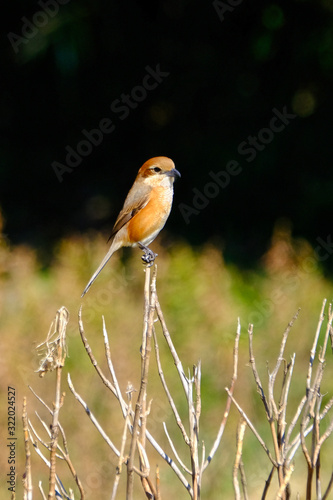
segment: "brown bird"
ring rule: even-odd
[[[147,264],[151,266],[157,254],[147,247],[156,237],[164,226],[171,210],[173,197],[173,184],[176,176],[180,177],[180,173],[176,169],[173,161],[169,158],[161,156],[152,158],[145,162],[139,170],[134,183],[127,196],[122,209],[119,214],[110,236],[111,244],[109,250],[99,266],[89,281],[82,294],[83,297],[113,254],[116,251],[122,247],[137,246],[145,252],[141,259]]]

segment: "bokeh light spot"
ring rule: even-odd
[[[252,47],[253,56],[258,60],[264,60],[268,58],[271,52],[272,43],[272,39],[270,35],[268,34],[263,34],[256,39],[253,44]]]
[[[315,97],[311,91],[307,89],[299,89],[295,94],[293,98],[292,103],[293,112],[302,117],[306,117],[312,115],[315,111],[317,102]]]
[[[264,9],[262,16],[262,22],[265,27],[271,30],[276,30],[280,28],[284,25],[284,15],[282,10],[278,5],[272,4],[271,4]]]

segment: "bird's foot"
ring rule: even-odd
[[[144,251],[144,256],[143,254],[141,258],[143,262],[143,263],[147,265],[147,267],[151,267],[153,264],[158,254],[154,253],[151,249],[141,243],[138,243],[138,245],[140,248],[140,249]]]

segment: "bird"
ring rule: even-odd
[[[181,176],[174,163],[169,157],[159,156],[147,160],[140,168],[133,185],[128,193],[123,206],[113,227],[109,240],[111,244],[109,249],[99,266],[90,279],[81,296],[85,295],[115,251],[123,247],[139,247],[144,253],[142,260],[148,266],[152,265],[157,255],[148,246],[156,237],[163,228],[170,214],[173,198],[173,185],[176,178]]]

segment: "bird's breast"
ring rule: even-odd
[[[173,195],[173,189],[170,183],[166,186],[157,186],[152,189],[150,193],[149,200],[146,206],[139,211],[128,223],[128,236],[131,243],[134,244],[140,241],[142,243],[146,245],[153,241],[164,226],[171,210]]]

